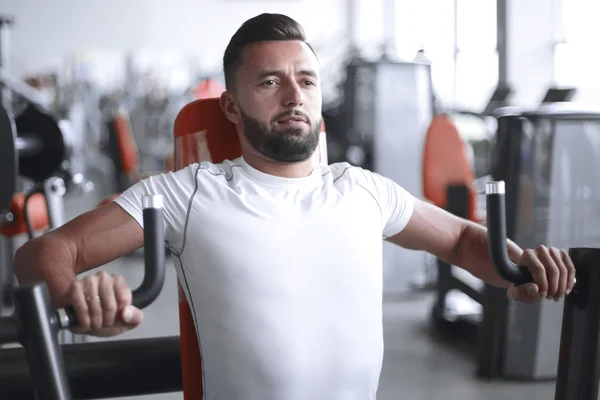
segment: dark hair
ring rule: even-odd
[[[245,21],[232,37],[228,45],[225,50],[223,60],[223,67],[226,87],[229,91],[233,85],[235,73],[242,63],[242,57],[243,49],[247,44],[264,41],[278,41],[297,40],[305,42],[314,52],[312,48],[306,41],[306,37],[303,27],[297,22],[288,16],[280,14],[264,13]]]

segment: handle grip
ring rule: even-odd
[[[144,277],[140,286],[132,292],[132,305],[139,309],[143,309],[152,303],[159,295],[164,285],[166,269],[165,260],[164,231],[163,198],[161,195],[148,195],[143,198],[144,246]],[[62,328],[78,326],[79,322],[73,306],[67,306],[66,308],[58,311],[58,319]]]
[[[486,183],[486,198],[487,220],[488,244],[489,255],[495,269],[500,276],[507,281],[517,285],[534,282],[533,278],[530,272],[526,267],[518,266],[510,260],[507,247],[506,221],[505,200],[505,183],[501,181]]]

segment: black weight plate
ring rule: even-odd
[[[9,208],[16,189],[16,184],[18,172],[18,167],[15,143],[15,126],[14,121],[10,115],[0,105],[0,212]]]
[[[19,169],[21,176],[37,181],[42,181],[53,175],[60,167],[66,156],[66,150],[62,132],[56,120],[50,115],[40,111],[35,107],[30,105],[15,119],[17,135],[32,136],[38,136],[43,142],[43,149],[35,155],[29,156],[23,155],[19,157]]]

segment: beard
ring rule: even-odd
[[[309,130],[306,134],[305,127],[297,126],[277,128],[275,121],[284,117],[299,113],[289,112],[283,113],[277,116],[269,126],[251,117],[240,110],[242,124],[246,139],[253,148],[264,156],[276,162],[285,163],[292,163],[305,161],[312,156],[319,143],[320,134],[321,120],[314,124],[303,114],[309,121]]]

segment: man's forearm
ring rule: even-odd
[[[17,250],[14,260],[14,272],[20,285],[25,284],[43,281],[47,283],[49,289],[51,301],[53,307],[61,307],[68,304],[68,291],[71,284],[75,279],[75,269],[76,261],[71,250],[66,243],[49,235],[31,240],[27,242]]]
[[[462,268],[491,285],[502,287],[509,287],[510,283],[501,278],[496,272],[489,255],[488,246],[487,229],[480,225],[473,223],[469,223],[466,228],[462,231],[457,248],[453,256],[452,264]],[[508,241],[507,246],[510,259],[516,264],[524,251],[512,241]]]

